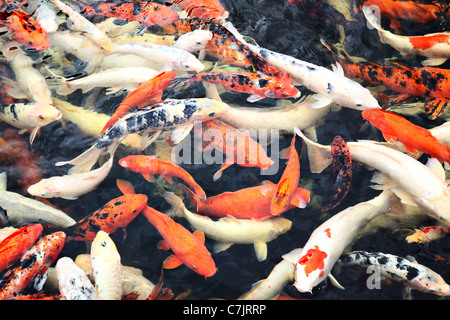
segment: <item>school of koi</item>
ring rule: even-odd
[[[450,227],[450,109],[445,110],[450,97],[447,24],[450,8],[447,3],[392,0],[309,0],[263,1],[205,0],[129,1],[0,0],[1,55],[0,110],[0,300],[112,300],[231,299],[254,300],[283,299],[445,299],[450,296],[448,238]],[[172,151],[190,139],[200,139],[199,152],[223,154],[224,163],[175,163]],[[305,42],[283,33],[279,39],[267,37],[277,23],[288,29],[295,19],[306,19],[314,26],[301,33],[312,36]],[[250,130],[276,130],[280,139],[264,146],[248,134]],[[272,18],[281,13],[291,20],[279,22]],[[275,165],[279,166],[275,175],[262,174]],[[368,267],[378,270],[375,284]],[[362,45],[361,56],[351,56]],[[285,147],[276,155],[275,144]],[[296,22],[295,26],[307,26],[309,22]],[[286,36],[291,47],[283,47]],[[200,123],[200,137],[194,125]]]

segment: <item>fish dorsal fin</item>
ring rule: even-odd
[[[1,172],[0,175],[0,191],[6,191],[7,187],[7,176],[6,172]]]
[[[302,250],[302,248],[297,248],[283,255],[282,256],[283,259],[295,265],[298,261],[300,258]]]
[[[445,181],[445,171],[443,167],[439,161],[435,158],[429,158],[426,164],[427,167],[434,173],[443,181]]]
[[[193,232],[193,234],[200,242],[205,243],[205,236],[204,232],[200,230],[197,230]]]

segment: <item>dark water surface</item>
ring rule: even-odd
[[[363,20],[343,23],[342,16],[331,7],[327,6],[325,12],[316,13],[288,5],[285,0],[222,0],[223,6],[230,11],[229,19],[242,34],[249,36],[265,48],[284,53],[315,64],[327,66],[333,63],[332,57],[320,43],[321,38],[333,43],[339,41],[338,23],[344,25],[347,49],[350,54],[378,62],[398,54],[387,45],[380,44],[377,34],[367,28]],[[224,252],[212,254],[219,271],[212,277],[206,279],[184,266],[164,272],[164,286],[172,289],[176,296],[189,290],[188,299],[235,299],[250,289],[252,284],[267,277],[282,255],[305,244],[313,230],[329,217],[348,207],[375,197],[380,192],[370,188],[370,180],[372,173],[361,167],[356,167],[350,193],[338,207],[323,215],[318,214],[312,206],[288,211],[282,216],[293,221],[292,229],[268,244],[268,257],[264,262],[257,262],[253,245],[234,245]],[[126,227],[126,235],[120,230],[111,235],[118,248],[123,264],[142,269],[145,276],[154,283],[158,282],[162,263],[172,252],[156,249],[156,244],[162,239],[158,232],[144,217],[140,215]],[[403,231],[411,230],[412,225],[393,228],[382,228],[373,234],[362,237],[353,246],[353,250],[379,251],[403,256],[412,255],[420,262],[440,274],[449,283],[450,275],[447,262],[437,260],[431,253],[438,253],[445,257],[449,254],[450,245],[448,237],[425,246],[405,243]],[[47,176],[66,174],[67,167],[55,167],[54,162],[71,159],[91,146],[96,139],[83,134],[75,124],[55,122],[42,128],[41,133],[30,148],[36,154],[41,156],[38,165]],[[149,194],[149,205],[163,212],[170,208],[158,194],[155,185],[147,182],[139,175],[123,169],[115,162],[110,174],[98,189],[75,200],[51,199],[49,200],[78,220],[91,213],[113,198],[122,195],[115,184],[117,178],[132,181],[137,193]],[[285,291],[289,296],[305,299],[402,299],[403,286],[399,283],[386,281],[379,290],[369,290],[366,285],[367,274],[363,268],[349,267],[334,275],[346,289],[341,291],[327,281],[316,287],[312,294],[301,294],[295,288],[288,286]],[[226,170],[217,182],[212,181],[212,177],[220,165],[193,164],[184,166],[210,196],[251,186],[266,180],[277,182],[284,169],[284,161],[280,161],[279,171],[273,176],[261,176],[259,169],[245,168],[234,165]],[[343,108],[327,115],[323,125],[317,128],[318,141],[323,144],[330,144],[335,135],[341,135],[347,142],[367,138],[370,133],[381,139],[377,132],[368,129],[359,111]],[[309,170],[309,165],[301,139],[297,139],[297,149],[301,155],[301,173],[302,183],[308,183],[314,199],[325,204],[330,194],[333,182],[330,168],[319,174],[312,174]],[[68,243],[60,254],[75,258],[77,254],[86,253],[86,245],[82,243]],[[245,104],[246,95],[227,94],[224,98]],[[413,299],[439,299],[436,295],[413,292]],[[139,152],[120,147],[115,156],[117,160],[126,155]],[[280,149],[289,146],[293,135],[281,136]],[[9,190],[23,193],[12,176],[8,185]],[[105,110],[115,101],[110,96],[101,107]],[[207,238],[206,245],[212,251],[213,241]],[[183,219],[174,219],[189,228],[189,224]],[[421,117],[418,122],[427,127],[427,120]],[[202,91],[188,93],[193,96],[202,95]],[[146,153],[152,154],[154,146],[150,146]],[[9,167],[4,165],[3,169],[8,172]],[[164,184],[169,189],[174,187]]]

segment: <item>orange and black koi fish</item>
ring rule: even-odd
[[[401,34],[401,20],[409,21],[423,24],[435,22],[438,22],[442,29],[442,31],[446,30],[447,24],[447,17],[446,13],[448,9],[448,5],[444,5],[438,2],[434,2],[427,4],[419,3],[416,1],[380,0],[367,0],[362,3],[358,10],[362,12],[362,6],[378,6],[380,11],[380,16],[387,18],[390,22],[390,28],[394,30],[396,34]]]
[[[157,24],[170,23],[178,19],[178,14],[168,6],[154,2],[149,2],[145,1],[141,2],[96,2],[90,5],[77,1],[72,1],[77,5],[81,7],[81,13],[87,15],[87,16],[92,15],[109,17],[113,17],[121,20],[132,21],[136,21],[141,23],[145,26],[151,26]]]
[[[433,67],[410,67],[397,63],[390,65],[386,65],[367,61],[356,63],[340,57],[331,46],[321,41],[332,53],[336,61],[340,63],[344,70],[345,75],[350,78],[360,78],[375,86],[382,85],[391,90],[400,94],[391,99],[391,104],[406,101],[411,101],[417,98],[425,99],[425,111],[431,121],[442,115],[445,107],[450,100],[450,70]]]
[[[326,207],[321,210],[322,212],[326,212],[334,208],[339,205],[343,198],[347,195],[349,191],[351,186],[352,176],[352,161],[349,148],[342,137],[338,135],[333,140],[331,147],[331,167],[333,174],[335,180],[333,188],[333,195],[330,202]]]
[[[11,300],[61,300],[62,296],[61,294],[54,294],[42,292],[38,292],[33,294],[20,295],[10,299]]]
[[[65,243],[66,236],[64,232],[58,231],[44,236],[37,241],[35,245],[28,250],[17,262],[0,274],[0,300],[6,300],[14,298],[23,293],[25,289],[33,283],[39,282],[49,268],[57,258]]]
[[[178,6],[186,11],[189,17],[194,18],[200,18],[204,20],[215,19],[219,19],[224,20],[228,18],[229,12],[225,10],[218,0],[167,0],[167,2],[171,3]]]
[[[119,228],[125,228],[142,210],[146,206],[148,199],[146,195],[140,194],[127,194],[114,199],[104,205],[91,214],[82,219],[72,226],[64,229],[68,240],[83,241],[93,241],[98,231],[102,230],[109,234],[113,233]]]

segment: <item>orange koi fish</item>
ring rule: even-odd
[[[222,20],[226,20],[229,15],[229,11],[225,10],[218,0],[168,0],[167,2],[171,3],[181,8],[186,11],[189,17],[194,18],[199,18],[203,20],[218,19]]]
[[[296,98],[300,97],[300,93],[298,89],[290,83],[287,83],[281,78],[271,76],[252,72],[215,72],[211,73],[198,73],[190,76],[190,82],[204,81],[221,85],[231,91],[250,94],[248,101],[253,102],[263,98]]]
[[[450,100],[450,70],[434,67],[410,67],[395,63],[395,65],[385,65],[372,62],[366,62],[354,63],[337,55],[334,48],[323,42],[322,42],[332,53],[335,59],[340,63],[344,70],[345,75],[350,78],[360,78],[375,86],[382,85],[391,90],[400,94],[391,100],[391,105],[398,101],[406,101],[411,100],[417,97],[425,100],[425,111],[431,121],[442,114],[446,105]]]
[[[232,216],[236,218],[251,219],[261,221],[276,216],[270,212],[270,202],[277,189],[277,185],[269,181],[261,185],[241,189],[234,192],[224,192],[215,196],[208,197],[204,201],[186,187],[182,185],[188,192],[188,198],[196,209],[197,213],[212,217],[221,217]],[[294,208],[305,208],[310,199],[310,191],[299,187],[292,196],[289,204],[284,211],[290,210]],[[278,211],[278,215],[283,212]]]
[[[119,165],[134,172],[141,173],[144,178],[149,181],[153,181],[153,174],[161,174],[165,180],[171,184],[173,183],[172,176],[181,179],[189,185],[201,199],[205,199],[206,195],[203,189],[185,169],[171,162],[160,159],[156,156],[136,155],[131,155],[119,160]]]
[[[366,110],[362,112],[362,117],[368,121],[374,126],[381,130],[383,136],[386,141],[391,142],[397,140],[403,143],[406,149],[410,152],[416,154],[420,151],[426,153],[442,162],[446,162],[450,164],[450,148],[443,144],[436,138],[432,134],[431,132],[424,128],[414,124],[401,116],[385,110],[380,109],[376,110]]]
[[[351,185],[352,175],[352,160],[349,148],[342,137],[338,135],[333,140],[331,147],[331,166],[333,174],[335,180],[333,188],[334,193],[330,203],[320,211],[326,212],[336,207],[348,193],[350,189]]]
[[[158,248],[167,250],[171,249],[174,254],[168,257],[163,263],[163,268],[172,269],[184,264],[192,270],[206,278],[213,276],[217,270],[215,263],[210,253],[204,244],[205,240],[205,236],[203,232],[199,231],[192,233],[183,226],[176,222],[168,216],[146,205],[141,212],[147,219],[158,231],[165,240],[158,243]],[[117,184],[120,190],[125,194],[134,194],[135,192],[133,187],[129,182],[121,180],[117,180]]]
[[[93,241],[98,231],[102,230],[109,234],[113,233],[119,228],[125,228],[142,210],[145,206],[148,200],[147,196],[142,194],[127,194],[113,199],[91,214],[80,220],[74,225],[64,229],[68,240],[83,241]]]
[[[234,127],[216,119],[202,122],[201,138],[203,142],[203,151],[215,149],[225,154],[226,160],[219,170],[213,176],[214,181],[218,180],[225,169],[235,163],[243,167],[258,167],[264,169],[269,168],[274,162],[268,157],[266,152],[262,146],[256,141],[250,137],[250,135],[247,131],[239,130]],[[198,134],[195,129],[193,134]],[[206,141],[210,141],[207,145]]]
[[[154,2],[149,2],[145,1],[141,2],[96,2],[90,5],[74,0],[73,2],[81,7],[81,13],[87,16],[93,15],[111,17],[128,21],[136,21],[141,23],[145,26],[151,26],[157,24],[170,23],[178,19],[178,13],[169,7],[165,5]]]
[[[390,20],[390,26],[397,34],[401,33],[401,20],[405,20],[417,23],[421,23],[423,24],[438,21],[444,31],[447,23],[445,14],[446,10],[446,7],[436,2],[428,4],[419,3],[415,1],[407,0],[408,1],[388,0],[365,0],[361,6],[375,6],[379,7],[380,15]]]
[[[414,243],[412,242],[421,243],[428,243],[432,241],[437,240],[445,236],[449,233],[450,233],[450,226],[440,225],[438,226],[429,226],[418,229],[417,230],[416,228],[414,233],[408,236],[407,236],[405,240],[409,243]]]
[[[146,104],[151,105],[161,102],[163,91],[172,81],[176,77],[176,72],[172,71],[163,72],[151,79],[150,79],[128,94],[127,96],[118,107],[110,119],[101,130],[100,135],[103,135],[107,129],[117,122],[119,118],[123,117],[130,109],[136,106],[143,108]]]
[[[285,169],[277,185],[275,194],[273,196],[270,203],[270,211],[272,215],[277,215],[287,210],[293,196],[298,187],[300,176],[300,166],[299,157],[297,152],[295,148],[295,134],[291,143],[290,148],[286,150],[284,157],[289,158]]]
[[[25,252],[29,250],[34,244],[43,231],[43,226],[40,224],[35,224],[22,227],[17,230],[0,242],[0,272],[1,272],[21,258]]]
[[[11,7],[5,11],[4,6],[0,5],[0,24],[2,24],[12,33],[12,39],[25,46],[40,51],[47,49],[50,45],[50,43],[46,33],[37,22],[37,21],[20,9],[16,7],[12,11]]]
[[[22,258],[5,271],[1,276],[2,280],[0,283],[0,300],[6,300],[14,298],[19,295],[33,282],[35,287],[41,287],[40,281],[50,266],[57,258],[64,245],[66,237],[64,232],[59,231],[44,236],[36,242],[36,244],[27,251],[22,257]]]

